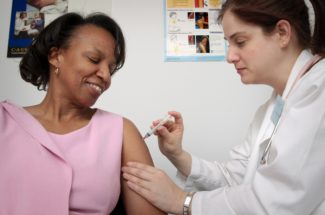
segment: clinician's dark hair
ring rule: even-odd
[[[75,32],[82,26],[92,24],[105,30],[111,34],[115,40],[115,51],[114,55],[116,59],[116,67],[114,71],[111,71],[111,76],[124,65],[125,59],[125,40],[121,29],[117,23],[113,19],[106,15],[101,13],[95,13],[91,14],[86,17],[82,17],[80,14],[74,13],[67,13],[56,19],[43,29],[35,39],[25,55],[23,57],[19,65],[21,77],[26,81],[36,86],[40,90],[46,90],[46,87],[49,81],[49,69],[50,67],[48,59],[52,47],[67,49],[75,35]]]
[[[226,0],[219,15],[218,21],[221,22],[226,11],[230,11],[237,17],[245,22],[257,25],[261,27],[265,33],[269,33],[273,31],[278,21],[282,19],[286,20],[290,23],[297,35],[298,41],[302,48],[309,48],[315,54],[325,56],[325,4],[325,0],[308,0],[312,3],[315,13],[315,22],[313,35],[310,30],[308,10],[304,0]]]

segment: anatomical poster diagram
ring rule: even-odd
[[[165,61],[218,61],[225,60],[226,45],[222,29],[217,20],[221,6],[221,0],[164,0],[165,30]]]

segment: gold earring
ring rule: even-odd
[[[57,66],[54,72],[57,76],[59,73],[59,68]]]

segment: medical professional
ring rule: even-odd
[[[204,161],[185,151],[182,147],[183,123],[181,114],[173,111],[168,112],[175,117],[175,122],[165,124],[157,132],[160,151],[177,167],[180,178],[184,178],[184,191],[180,188],[161,170],[140,163],[130,162],[122,168],[129,187],[163,210],[175,214],[210,215],[267,215],[325,215],[325,209],[325,88],[325,29],[325,0],[285,0],[227,0],[222,8],[219,19],[222,23],[225,37],[229,44],[227,56],[228,62],[233,64],[243,84],[266,84],[273,88],[274,92],[269,100],[259,108],[251,124],[245,141],[232,149],[229,161],[224,163]]]

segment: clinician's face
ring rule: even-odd
[[[278,44],[278,41],[274,35],[268,35],[263,32],[262,28],[256,25],[250,24],[242,21],[238,18],[230,11],[225,12],[222,22],[225,37],[229,44],[228,48],[227,59],[228,62],[234,64],[234,65],[244,84],[266,84],[272,86],[276,76],[274,71],[278,62],[281,60],[281,51]]]

